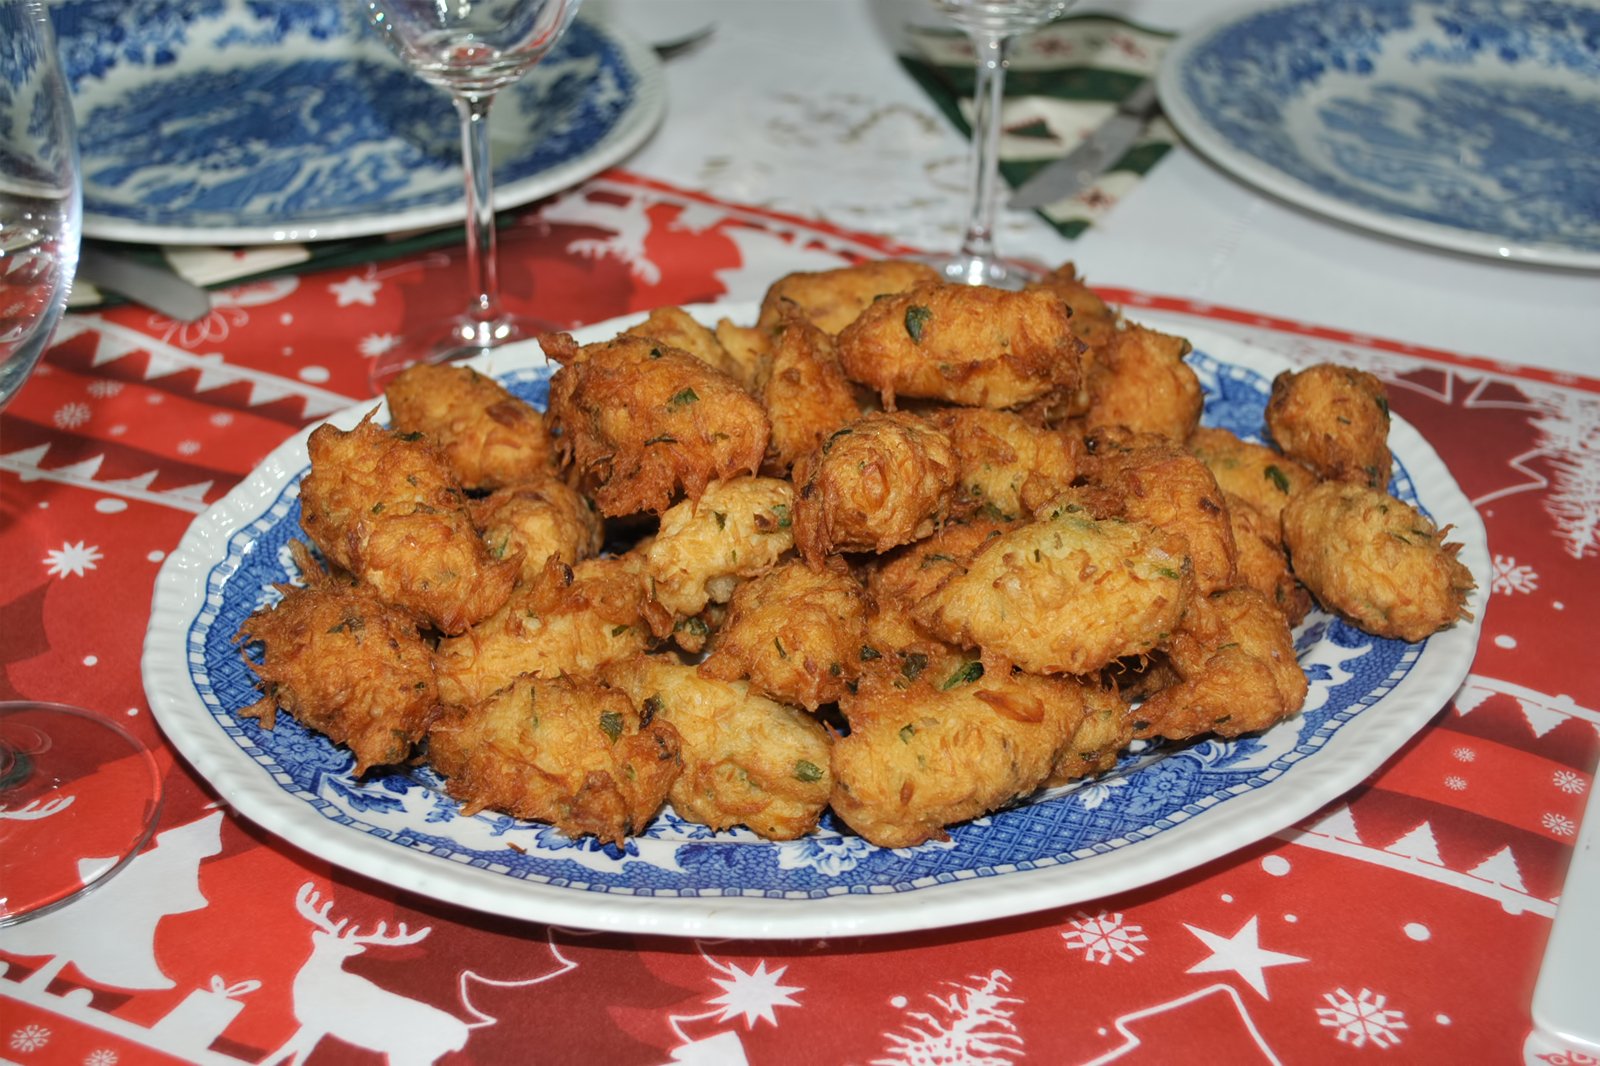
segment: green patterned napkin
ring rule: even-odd
[[[1013,47],[1006,80],[1006,99],[1002,112],[1001,173],[1014,189],[1051,161],[1068,152],[1115,111],[1117,104],[1155,74],[1171,34],[1150,30],[1113,17],[1086,15],[1064,18],[1019,38]],[[916,53],[900,56],[903,65],[958,128],[970,136],[974,80],[972,44],[960,30],[909,26],[906,35]],[[1131,149],[1095,183],[1068,200],[1043,208],[1039,213],[1067,238],[1077,237],[1108,211],[1162,158],[1176,140],[1175,130],[1158,115]]]

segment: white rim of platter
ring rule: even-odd
[[[77,114],[84,190],[83,234],[89,238],[164,245],[245,245],[317,241],[402,233],[461,223],[465,216],[459,125],[448,95],[408,70],[342,4],[314,5],[295,10],[237,0],[183,0],[190,6],[174,12],[168,0],[52,0],[59,46]],[[665,83],[659,59],[650,48],[610,25],[579,15],[548,55],[497,96],[489,118],[497,210],[512,208],[566,189],[624,159],[653,132],[665,112]]]
[[[350,777],[350,754],[281,715],[272,733],[235,713],[259,696],[232,636],[245,616],[270,598],[266,585],[289,578],[287,540],[298,535],[296,485],[307,468],[306,429],[282,444],[247,478],[195,520],[158,575],[142,664],[146,692],[157,721],[173,745],[239,814],[311,854],[393,886],[496,915],[589,929],[682,936],[790,938],[880,934],[954,926],[1064,906],[1144,886],[1196,867],[1291,825],[1358,784],[1437,714],[1464,680],[1476,651],[1480,624],[1464,621],[1416,645],[1369,637],[1317,611],[1296,631],[1298,653],[1312,681],[1305,712],[1255,737],[1190,744],[1167,754],[1131,753],[1110,777],[1041,795],[1030,802],[951,829],[951,840],[894,850],[872,847],[826,815],[820,831],[800,841],[767,842],[742,829],[718,833],[684,822],[668,809],[625,849],[565,838],[549,827],[485,813],[467,819],[426,768],[361,782]],[[1437,455],[1414,429],[1396,417],[1389,437],[1396,462],[1391,491],[1418,504],[1464,545],[1460,557],[1479,581],[1467,607],[1481,619],[1489,566],[1484,525]],[[1185,328],[1196,349],[1191,359],[1207,391],[1206,421],[1256,435],[1271,378],[1289,365],[1279,357],[1222,334]],[[551,370],[536,344],[497,351],[478,367],[538,403]],[[755,321],[754,303],[689,307],[700,321]],[[573,332],[580,344],[609,338],[644,316],[634,315]],[[371,400],[328,419],[347,428],[378,404]]]
[[[1589,129],[1600,100],[1600,10],[1574,0],[1368,0],[1295,0],[1223,14],[1184,34],[1167,51],[1157,77],[1163,112],[1194,147],[1232,175],[1294,205],[1374,233],[1473,256],[1563,268],[1600,268],[1600,228]]]

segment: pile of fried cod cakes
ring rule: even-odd
[[[468,367],[416,366],[386,390],[393,426],[318,427],[301,489],[304,582],[246,620],[239,634],[264,696],[244,712],[270,729],[279,710],[353,751],[357,771],[426,759],[467,813],[495,810],[619,844],[645,828],[668,801],[683,819],[782,841],[812,832],[826,808],[873,845],[910,847],[1042,789],[1108,770],[1132,740],[1250,734],[1300,711],[1308,687],[1290,635],[1314,602],[1368,633],[1414,642],[1461,619],[1473,578],[1429,518],[1389,495],[1388,400],[1379,379],[1325,363],[1274,380],[1261,445],[1199,423],[1203,397],[1184,340],[1129,322],[1094,295],[1069,264],[1021,292],[946,284],[914,261],[881,261],[781,278],[767,292],[754,325],[701,323],[671,307],[609,340],[581,346],[565,333],[540,338],[556,370],[544,414]]]

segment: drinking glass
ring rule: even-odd
[[[507,313],[499,303],[488,119],[497,91],[519,79],[554,47],[578,9],[579,0],[357,0],[370,24],[405,64],[427,81],[449,91],[459,118],[465,175],[467,268],[473,296],[469,307],[430,336],[408,339],[381,356],[373,368],[372,381],[379,388],[407,366],[466,358],[549,329],[551,324]]]
[[[994,222],[1000,193],[999,155],[1001,134],[1000,118],[1008,59],[1015,36],[1057,18],[1074,0],[935,0],[944,14],[967,34],[975,50],[974,112],[971,123],[969,198],[965,235],[958,252],[924,258],[951,282],[1016,289],[1039,277],[1038,273],[999,258],[996,251]]]
[[[83,709],[46,702],[25,700],[0,702],[0,928],[58,908],[122,870],[150,837],[159,807],[161,776],[156,760],[143,743],[107,719]],[[39,360],[63,312],[77,265],[82,188],[69,95],[60,71],[46,10],[40,0],[0,0],[0,410],[11,401]]]

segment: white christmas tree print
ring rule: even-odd
[[[1079,911],[1076,919],[1070,922],[1070,930],[1061,935],[1070,950],[1084,950],[1086,960],[1108,966],[1113,958],[1129,963],[1145,953],[1138,945],[1148,941],[1140,925],[1127,923],[1122,912],[1102,912],[1092,917]]]
[[[1401,1041],[1397,1031],[1408,1028],[1403,1012],[1385,1007],[1386,997],[1363,987],[1355,998],[1341,988],[1323,996],[1329,1007],[1317,1008],[1320,1025],[1336,1029],[1338,1040],[1357,1048],[1363,1047],[1369,1041],[1379,1048],[1393,1047]]]
[[[1023,1001],[1003,994],[1009,990],[1010,976],[998,968],[985,976],[971,975],[971,984],[944,983],[957,990],[946,997],[929,993],[939,1012],[911,1011],[903,1032],[887,1034],[891,1056],[872,1060],[875,1066],[1006,1066],[1023,1054],[1023,1044],[1009,1005]]]
[[[1518,564],[1514,558],[1497,554],[1493,558],[1492,565],[1491,592],[1498,594],[1531,593],[1538,587],[1538,575],[1531,566]]]
[[[96,562],[104,557],[97,546],[86,546],[85,542],[81,541],[74,544],[64,542],[60,549],[48,549],[43,560],[47,567],[47,575],[57,577],[84,576],[87,570],[96,569]]]
[[[1568,390],[1555,390],[1535,397],[1544,413],[1530,421],[1538,435],[1539,452],[1547,457],[1553,473],[1545,508],[1555,522],[1556,532],[1570,556],[1580,559],[1600,549],[1600,403],[1595,397]]]
[[[801,992],[804,988],[777,984],[787,968],[779,967],[769,972],[763,959],[753,971],[747,972],[735,964],[722,964],[718,967],[728,974],[728,978],[712,978],[713,982],[725,990],[723,994],[707,1001],[723,1008],[719,1021],[726,1021],[742,1015],[747,1028],[753,1028],[758,1020],[764,1020],[776,1026],[775,1008],[781,1006],[800,1006],[789,994]]]

